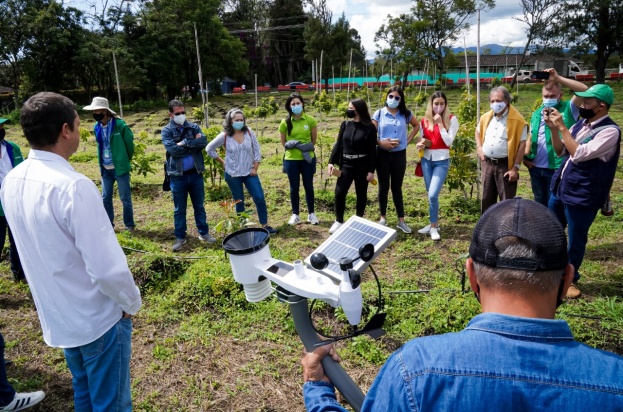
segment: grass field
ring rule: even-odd
[[[233,280],[229,263],[219,243],[225,234],[217,233],[218,243],[208,246],[199,242],[189,209],[189,241],[181,253],[173,254],[173,205],[170,192],[161,192],[163,150],[158,133],[168,120],[165,108],[125,113],[126,121],[152,157],[157,174],[131,176],[137,229],[133,234],[117,232],[143,296],[144,306],[134,319],[132,387],[136,411],[304,411],[301,392],[302,378],[299,363],[302,346],[291,321],[288,308],[273,297],[258,304],[247,303],[240,287]],[[472,294],[461,292],[459,268],[465,263],[459,257],[467,252],[471,230],[479,215],[475,191],[468,200],[460,192],[443,189],[440,198],[441,242],[434,242],[426,235],[399,233],[397,239],[373,264],[380,277],[384,295],[387,334],[376,341],[363,336],[337,344],[346,370],[365,391],[388,355],[406,341],[415,337],[460,330],[480,309]],[[578,341],[623,355],[623,189],[621,184],[623,163],[619,165],[612,193],[616,213],[611,217],[598,216],[590,231],[581,284],[583,296],[560,307],[558,317],[568,321]],[[333,191],[336,179],[327,177],[326,163],[342,117],[321,114],[310,108],[308,112],[319,120],[319,142],[317,154],[322,163],[315,178],[316,210],[322,224],[291,227],[285,224],[291,214],[287,178],[281,171],[282,149],[279,143],[278,124],[285,115],[283,104],[287,94],[276,95],[281,110],[266,119],[247,119],[261,141],[264,159],[259,172],[268,203],[269,223],[281,231],[269,241],[273,257],[287,261],[302,259],[327,238],[333,219]],[[35,411],[69,411],[73,409],[71,378],[61,350],[44,345],[37,315],[27,285],[13,283],[6,254],[0,265],[0,327],[7,343],[6,356],[15,362],[7,369],[10,380],[19,391],[46,390],[47,398]],[[412,175],[417,153],[412,145],[408,150],[408,168],[404,186],[407,223],[415,230],[428,223],[428,208],[423,180]],[[75,168],[100,184],[95,142],[92,136],[70,160]],[[218,204],[229,189],[217,178],[216,187],[207,187],[206,207],[211,228],[229,216]],[[315,321],[333,332],[344,332],[344,314],[320,306]],[[516,105],[527,118],[536,99],[540,98],[540,85],[521,85]],[[255,104],[253,96],[222,97],[210,100],[222,117],[230,107]],[[376,286],[369,271],[363,273],[363,288],[367,311],[372,311],[376,302]],[[379,220],[376,187],[370,186],[366,218]],[[26,155],[29,149],[17,125],[8,126],[7,139],[19,143]],[[528,173],[524,167],[520,173],[519,195],[531,199]],[[623,125],[623,102],[616,101],[610,112],[613,118]],[[450,109],[458,105],[460,90],[449,91]],[[354,188],[347,198],[347,217],[354,213]],[[122,229],[121,204],[115,196],[116,224]],[[84,127],[91,130],[94,123],[87,112],[80,112]],[[387,223],[394,227],[397,221],[391,200]],[[379,107],[379,92],[370,94],[372,111]],[[394,292],[430,288],[430,293],[404,294]],[[420,117],[424,109],[408,105]],[[623,87],[615,84],[615,96],[620,96]],[[254,207],[247,195],[247,207]],[[415,93],[407,93],[408,103]],[[188,103],[187,110],[199,103]],[[223,120],[212,119],[216,126]]]

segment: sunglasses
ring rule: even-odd
[[[390,99],[394,99],[396,101],[400,101],[401,97],[398,95],[390,95],[392,94],[388,95],[389,100]]]
[[[172,115],[176,116],[181,115],[185,115],[185,111],[182,111],[180,112],[175,113]]]

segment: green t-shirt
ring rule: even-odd
[[[292,122],[292,131],[290,135],[287,134],[287,126],[285,118],[282,120],[279,127],[279,132],[286,134],[286,141],[296,140],[303,144],[311,142],[311,130],[317,126],[317,122],[313,117],[303,113],[298,121],[293,117],[291,118]],[[298,149],[288,149],[285,154],[285,160],[303,160],[304,158],[301,151]],[[314,157],[313,151],[310,156]]]

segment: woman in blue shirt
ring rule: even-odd
[[[380,224],[386,225],[386,215],[389,191],[391,187],[393,201],[396,209],[399,221],[397,227],[406,233],[411,233],[411,230],[404,220],[404,211],[402,189],[402,185],[406,170],[406,150],[407,146],[419,131],[419,122],[406,107],[403,89],[395,85],[389,91],[386,98],[385,107],[375,112],[372,121],[378,130],[377,147],[377,171],[379,187]],[[412,131],[407,135],[408,124],[412,125]]]

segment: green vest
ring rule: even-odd
[[[536,155],[538,146],[538,133],[541,122],[544,105],[541,105],[533,114],[530,122],[531,132],[531,140],[530,153],[524,156],[525,159],[530,160],[534,159]],[[545,128],[545,136],[548,155],[548,169],[558,169],[565,158],[557,156],[552,144],[550,128],[546,125]],[[560,112],[563,118],[563,122],[568,129],[576,122],[571,106],[571,101],[560,101],[554,108]]]
[[[10,141],[6,140],[4,142],[12,147],[10,149],[7,145],[7,152],[12,151],[12,156],[10,156],[11,160],[12,166],[15,167],[21,163],[24,159],[20,149],[18,145]],[[4,216],[4,212],[1,203],[0,204],[0,216]]]

